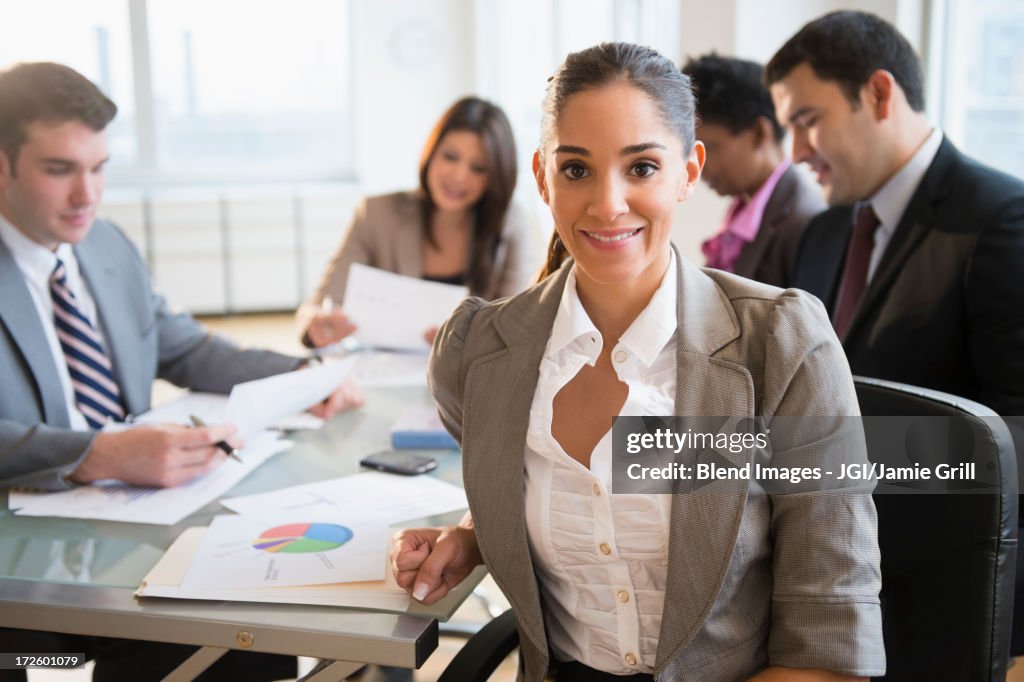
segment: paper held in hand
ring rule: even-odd
[[[273,426],[280,421],[304,410],[327,398],[345,379],[358,361],[354,356],[342,360],[328,362],[322,365],[306,368],[236,385],[230,394],[224,418],[226,422],[235,424],[242,437]]]
[[[440,326],[468,294],[467,287],[426,281],[416,278],[399,275],[356,263],[351,266],[342,307],[346,315],[358,326],[355,336],[366,346],[381,348],[426,351],[429,347],[423,335],[428,328]]]

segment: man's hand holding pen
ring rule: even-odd
[[[238,449],[234,447],[225,441],[222,440],[215,443],[214,445],[229,457],[237,462],[242,463],[242,459],[239,455]],[[193,426],[203,428],[208,427],[197,415],[190,415],[190,420]]]
[[[212,470],[221,464],[227,455],[218,444],[223,443],[230,449],[244,445],[235,437],[236,429],[233,425],[194,427],[175,424],[138,426],[120,431],[102,431],[97,433],[85,457],[69,477],[71,481],[81,484],[99,480],[116,479],[131,484],[164,487],[171,487],[185,483]]]

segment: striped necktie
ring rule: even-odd
[[[124,415],[119,389],[113,377],[111,362],[94,327],[78,308],[76,298],[67,286],[65,265],[59,258],[50,279],[50,288],[53,305],[55,329],[67,364],[78,408],[92,429],[100,429],[111,418],[121,421]]]

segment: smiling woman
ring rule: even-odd
[[[399,583],[425,604],[439,600],[477,564],[484,561],[516,612],[525,680],[540,681],[555,666],[560,682],[670,679],[849,680],[885,672],[879,605],[879,563],[873,502],[861,487],[835,496],[778,494],[744,483],[719,493],[627,493],[613,488],[612,423],[619,415],[772,419],[776,415],[816,415],[815,426],[795,439],[770,443],[773,467],[797,456],[808,463],[841,451],[858,463],[866,460],[862,438],[839,421],[858,412],[844,355],[819,302],[803,292],[768,287],[721,271],[699,269],[680,258],[668,241],[674,208],[691,195],[704,161],[703,146],[694,140],[694,99],[687,76],[651,48],[608,42],[569,56],[549,83],[540,146],[532,163],[538,187],[556,223],[545,274],[534,287],[510,299],[490,303],[470,298],[441,328],[431,361],[430,386],[444,423],[461,444],[470,514],[458,527],[403,530],[396,538],[391,560]]]
[[[626,327],[645,305],[659,285],[669,264],[669,240],[676,203],[690,197],[704,161],[703,145],[679,137],[666,123],[656,104],[645,92],[625,82],[582,91],[565,104],[556,127],[548,126],[533,165],[541,197],[552,207],[557,239],[575,260],[577,289],[583,302],[613,296],[624,304]]]
[[[350,265],[360,263],[408,276],[467,286],[471,293],[491,299],[516,293],[524,289],[536,265],[530,258],[532,229],[511,201],[516,181],[516,151],[511,127],[503,111],[492,103],[471,96],[455,102],[434,126],[421,155],[418,190],[366,198],[357,210],[348,231],[332,259],[316,291],[299,310],[297,319],[304,343],[317,348],[332,344],[356,330],[343,311],[325,303],[342,303]],[[423,331],[429,343],[437,328]]]

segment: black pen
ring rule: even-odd
[[[225,441],[221,440],[214,444],[220,449],[229,457],[242,464],[242,460],[239,456],[237,449],[233,447]],[[206,427],[206,424],[198,417],[194,415],[190,415],[190,419],[193,425],[197,427]]]

